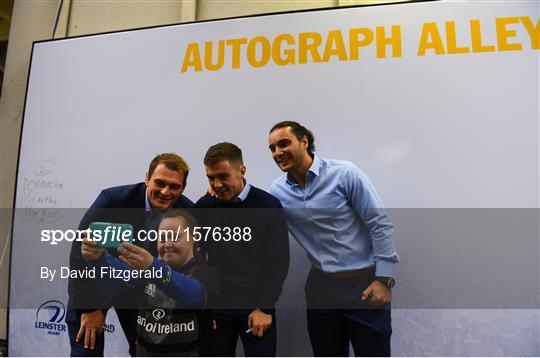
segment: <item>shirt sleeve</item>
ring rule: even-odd
[[[157,270],[161,269],[163,272],[163,278],[155,278],[152,280],[159,288],[162,291],[179,304],[182,308],[201,309],[205,307],[206,301],[206,295],[205,290],[201,282],[194,278],[179,272],[173,270],[163,262],[156,258],[155,257],[151,266]]]
[[[346,190],[348,198],[351,204],[368,230],[373,249],[373,258],[375,262],[376,276],[393,277],[394,273],[394,264],[398,262],[399,258],[395,249],[394,236],[394,228],[387,215],[384,209],[382,201],[376,192],[369,178],[358,168],[350,162],[344,173]]]

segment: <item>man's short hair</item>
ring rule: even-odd
[[[209,147],[206,153],[203,161],[205,166],[213,166],[217,164],[222,161],[227,160],[231,164],[237,168],[243,165],[243,161],[242,152],[239,147],[232,143],[226,142],[222,142]]]
[[[164,219],[171,218],[183,220],[184,226],[180,229],[184,230],[188,228],[193,230],[198,224],[196,219],[190,212],[185,209],[175,208],[177,209],[172,209],[168,210],[162,215],[160,219],[160,224]],[[197,242],[188,237],[188,241],[193,244],[193,250],[194,254],[199,254],[200,249]]]
[[[272,133],[275,129],[285,128],[289,127],[294,135],[300,142],[305,135],[308,142],[307,152],[312,154],[316,151],[314,142],[315,140],[313,133],[308,129],[302,125],[297,122],[291,121],[283,121],[274,125],[271,129],[269,133]]]
[[[170,218],[180,219],[184,221],[185,226],[192,229],[197,226],[197,222],[195,218],[191,213],[184,209],[170,209],[165,212],[160,218],[160,222],[165,219]]]
[[[152,178],[151,177],[156,168],[160,164],[164,164],[167,168],[171,170],[176,171],[183,173],[184,177],[184,181],[183,185],[185,186],[189,172],[189,168],[186,162],[182,157],[175,153],[163,153],[156,156],[150,163],[148,171],[148,178]]]

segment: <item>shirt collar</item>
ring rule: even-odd
[[[310,166],[309,171],[311,171],[314,175],[319,176],[320,170],[321,160],[318,156],[314,154],[312,165]]]
[[[314,174],[315,176],[319,176],[321,163],[321,160],[317,155],[313,154],[313,161],[311,165],[308,170],[308,174],[310,172]],[[287,183],[292,186],[298,185],[298,184],[294,178],[289,174],[291,173],[287,173],[286,180]]]
[[[243,189],[233,201],[234,202],[244,202],[247,197],[249,193],[251,186],[244,178],[244,187]]]
[[[148,196],[148,187],[145,192],[145,211],[151,211],[152,209],[152,208],[149,201]]]

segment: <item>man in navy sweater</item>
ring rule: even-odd
[[[217,198],[207,194],[196,203],[196,208],[209,208],[200,213],[202,222],[213,229],[206,241],[201,240],[202,248],[208,259],[208,264],[216,268],[221,277],[221,291],[214,314],[216,325],[214,340],[214,352],[216,356],[235,356],[237,339],[240,335],[246,356],[276,356],[276,324],[275,305],[282,290],[282,286],[287,274],[289,262],[289,248],[287,227],[280,202],[270,194],[247,183],[244,177],[246,172],[240,148],[231,143],[219,143],[209,148],[204,159],[205,168],[209,183]]]
[[[139,231],[155,229],[159,218],[155,210],[165,210],[171,208],[190,208],[194,205],[189,199],[183,196],[189,170],[186,162],[175,153],[165,153],[157,156],[150,163],[145,182],[104,189],[98,196],[81,221],[78,229],[87,229],[91,222],[99,221],[131,224],[134,228],[134,238],[138,238]],[[72,356],[103,356],[104,338],[102,333],[108,308],[114,306],[130,347],[129,354],[135,356],[135,344],[137,309],[137,302],[134,289],[124,289],[110,302],[105,303],[96,298],[96,282],[91,279],[69,279],[69,299],[66,320],[68,327]],[[70,258],[70,269],[84,270],[88,264],[81,255],[81,242],[73,242]],[[149,241],[135,243],[148,249]],[[78,335],[86,338],[84,342],[76,339]]]

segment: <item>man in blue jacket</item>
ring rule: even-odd
[[[186,162],[175,153],[165,153],[157,156],[150,163],[145,182],[109,188],[103,190],[86,213],[80,223],[79,229],[87,229],[91,222],[100,221],[131,224],[134,229],[134,237],[137,238],[140,231],[155,229],[159,218],[159,210],[163,211],[172,208],[192,208],[194,203],[182,195],[186,185],[189,169]],[[115,309],[129,344],[129,354],[135,356],[136,319],[137,315],[136,304],[133,300],[135,289],[124,288],[112,301],[107,302],[103,308],[103,301],[98,304],[96,284],[92,279],[78,279],[69,280],[69,299],[66,320],[68,327],[72,356],[103,356],[104,338],[102,333],[106,315],[109,307],[124,308],[128,307],[131,309]],[[88,265],[81,255],[81,242],[73,242],[70,258],[70,269],[85,269]],[[153,250],[148,240],[135,243],[146,249]],[[80,331],[80,336],[91,338],[81,343],[75,339]],[[118,255],[113,250],[112,255]]]

